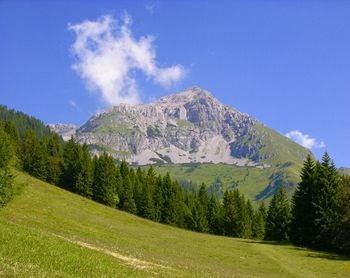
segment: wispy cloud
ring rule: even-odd
[[[151,14],[153,15],[155,7],[156,6],[152,3],[149,3],[145,4],[145,7],[146,11],[147,11]]]
[[[310,137],[308,134],[304,134],[298,130],[293,130],[284,135],[289,138],[299,144],[306,148],[310,149],[319,148],[325,148],[326,146],[324,142],[322,141],[318,141],[314,138]]]
[[[76,102],[73,100],[69,100],[68,103],[71,107],[79,111],[80,109]]]
[[[140,97],[137,87],[137,81],[133,74],[134,70],[138,70],[142,72],[147,79],[151,80],[155,83],[164,86],[168,86],[184,77],[185,73],[184,67],[180,65],[176,65],[169,67],[161,68],[157,66],[157,62],[153,36],[143,36],[137,39],[132,34],[131,28],[132,20],[126,12],[120,21],[110,15],[106,15],[99,18],[95,21],[86,21],[73,25],[69,25],[69,30],[75,31],[76,39],[72,47],[73,53],[78,61],[73,65],[73,69],[86,81],[89,89],[96,90],[100,93],[102,98],[107,104],[114,105],[121,103],[140,103]]]

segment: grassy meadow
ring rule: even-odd
[[[285,244],[281,245],[273,242],[257,241],[222,237],[192,232],[152,222],[121,211],[109,208],[33,178],[25,174],[16,172],[15,184],[17,193],[15,199],[4,208],[0,209],[0,277],[7,277],[277,277],[350,277],[350,258],[334,254],[314,251]]]

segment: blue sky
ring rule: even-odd
[[[255,117],[267,125],[283,134],[289,134],[311,148],[318,157],[326,148],[339,166],[350,166],[350,1],[137,1],[29,1],[4,1],[0,2],[0,103],[35,116],[47,123],[69,123],[82,124],[94,113],[121,101],[144,102],[196,85],[211,91],[215,97],[224,103]],[[99,29],[98,37],[91,35],[92,28]],[[109,74],[99,76],[100,70]]]

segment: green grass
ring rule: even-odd
[[[145,220],[129,214],[101,205],[40,181],[21,173],[17,173],[16,186],[21,192],[8,206],[0,210],[0,276],[9,277],[146,277],[154,276],[167,277],[350,277],[350,262],[349,258],[327,253],[313,251],[288,245],[277,245],[272,242],[263,242],[221,237],[191,232]]]
[[[169,172],[173,178],[180,180],[187,180],[199,184],[204,183],[209,187],[219,177],[223,185],[223,189],[229,188],[238,185],[239,190],[252,200],[254,203],[256,200],[260,193],[271,183],[273,183],[273,179],[270,178],[273,173],[283,173],[285,177],[283,181],[284,183],[291,182],[295,185],[299,182],[299,176],[300,166],[293,164],[287,167],[273,167],[264,169],[252,167],[241,167],[233,165],[221,164],[165,164],[163,165],[154,166],[157,172],[163,175]],[[295,187],[290,187],[288,192],[290,196],[294,188]],[[269,196],[267,191],[266,195],[262,195],[262,199]]]

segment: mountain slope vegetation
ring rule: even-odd
[[[273,242],[255,241],[215,236],[187,231],[173,227],[152,222],[99,204],[19,172],[15,172],[15,189],[17,193],[14,200],[0,210],[0,275],[22,277],[35,276],[66,277],[148,277],[152,276],[171,277],[346,277],[350,272],[350,263],[349,258],[330,253],[318,252],[285,244],[277,245]]]

